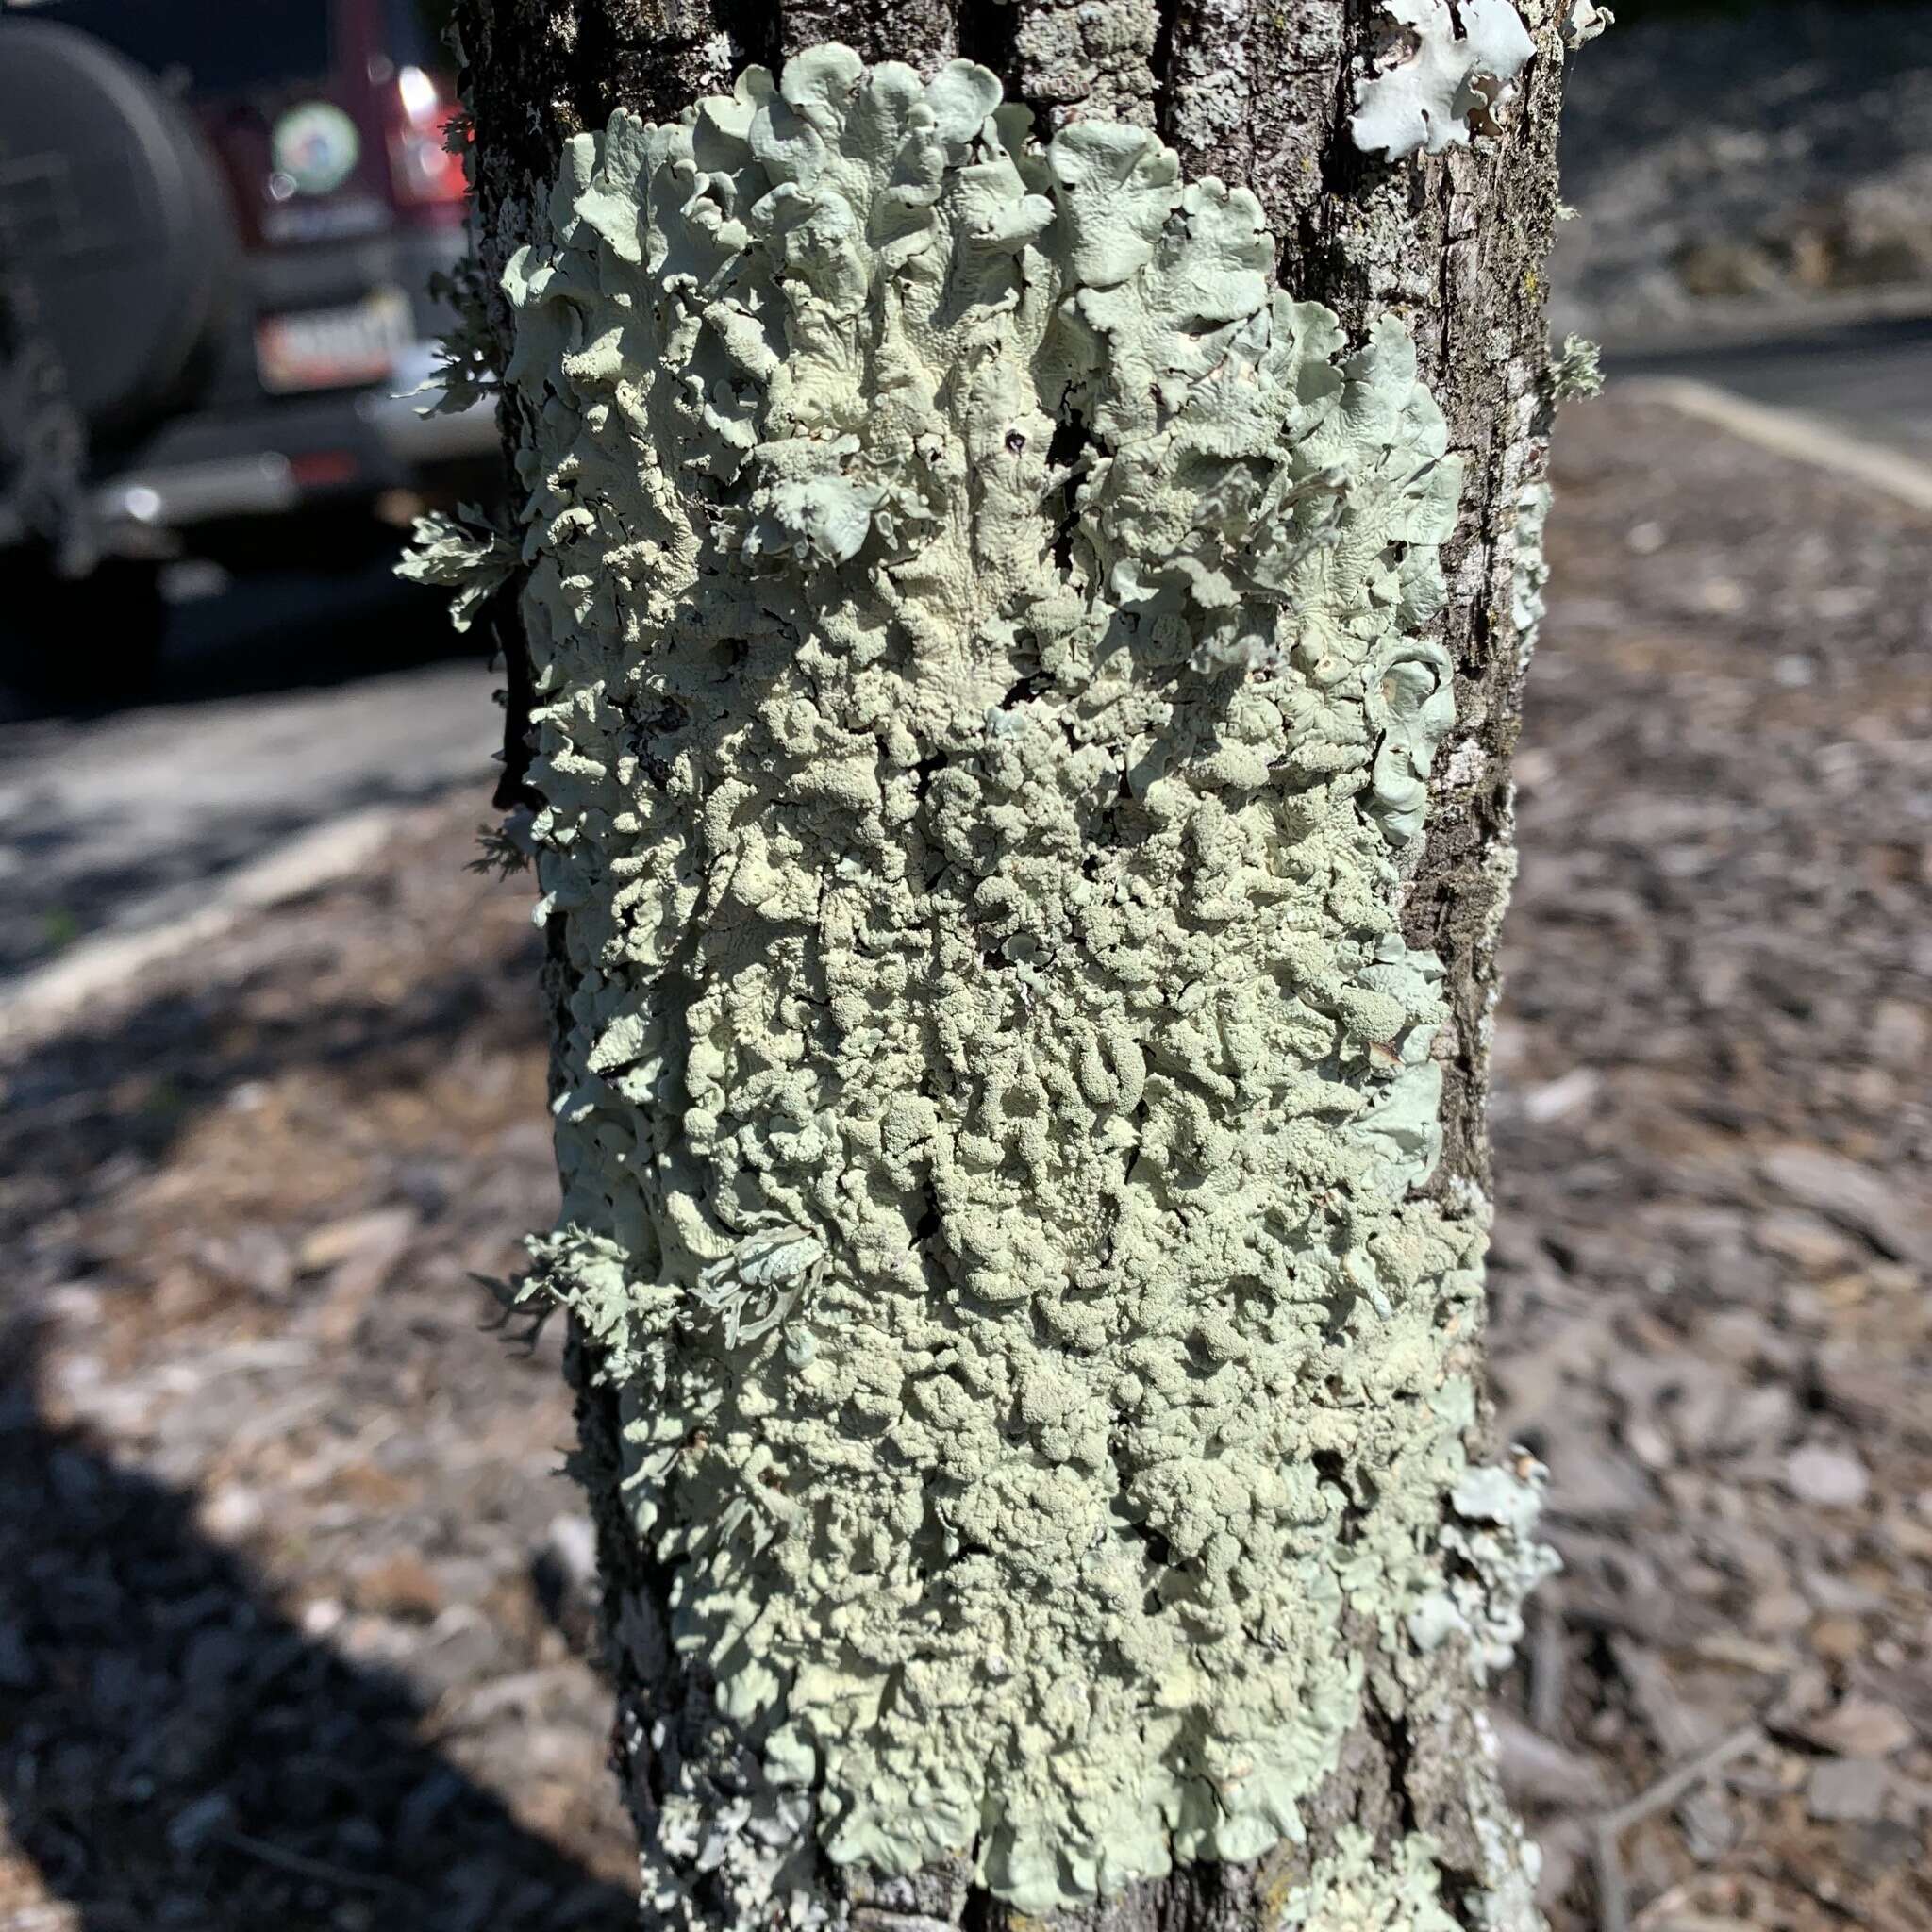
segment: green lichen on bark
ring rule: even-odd
[[[1462,1932],[1462,1927],[1440,1899],[1438,1872],[1425,1836],[1409,1835],[1387,1857],[1380,1855],[1372,1835],[1355,1826],[1343,1826],[1333,1848],[1317,1861],[1308,1880],[1290,1892],[1279,1923],[1283,1932]]]
[[[659,127],[624,114],[571,144],[540,239],[511,264],[526,620],[538,701],[538,871],[572,986],[557,1119],[565,1201],[529,1289],[568,1304],[622,1398],[631,1523],[667,1585],[622,1607],[633,1653],[667,1656],[706,1713],[657,1725],[645,1871],[661,1924],[705,1888],[752,1924],[823,1921],[818,1857],[888,1875],[963,1854],[977,1883],[1032,1911],[1110,1893],[1188,1858],[1249,1859],[1290,1839],[1361,1713],[1363,1658],[1343,1625],[1373,1625],[1398,1673],[1421,1658],[1408,1622],[1440,1585],[1451,1494],[1467,1482],[1483,1224],[1467,1192],[1425,1191],[1440,1146],[1439,965],[1401,940],[1400,888],[1423,828],[1431,755],[1453,721],[1437,552],[1455,524],[1460,471],[1403,327],[1384,319],[1351,351],[1330,311],[1274,289],[1261,208],[1246,191],[1191,182],[1151,132],[1086,119],[1041,143],[987,70],[956,61],[931,79],[825,46]]]
[[[458,632],[468,631],[484,605],[508,578],[515,567],[515,550],[480,509],[464,504],[457,516],[435,510],[414,519],[410,540],[395,574],[419,584],[451,590],[451,624]]]

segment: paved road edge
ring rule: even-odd
[[[1633,377],[1615,383],[1616,393],[1625,401],[1656,403],[1716,426],[1777,455],[1810,464],[1864,485],[1917,510],[1932,514],[1932,464],[1863,439],[1807,414],[1751,401],[1717,385],[1684,377]]]
[[[288,839],[221,877],[205,904],[188,914],[142,930],[96,935],[13,980],[0,995],[0,1050],[11,1050],[56,1034],[81,1017],[92,1003],[111,996],[143,972],[225,934],[247,914],[276,907],[356,873],[423,805],[417,800],[408,805],[368,807],[324,822]]]

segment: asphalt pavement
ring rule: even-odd
[[[158,686],[140,705],[65,713],[37,710],[6,691],[0,702],[0,1003],[23,975],[93,936],[136,934],[198,911],[227,875],[285,841],[352,810],[424,799],[458,783],[475,783],[482,821],[503,723],[491,694],[499,683],[474,642],[450,631],[443,597],[399,584],[377,567],[347,578],[282,575],[176,604]]]
[[[502,719],[491,697],[497,679],[471,644],[449,632],[440,598],[400,585],[375,567],[349,580],[289,577],[248,583],[178,605],[159,686],[150,702],[86,714],[37,714],[0,694],[0,881],[8,913],[0,925],[0,1001],[19,977],[92,936],[138,933],[196,909],[230,873],[290,839],[359,808],[411,801],[465,781],[476,785],[480,821]],[[1801,411],[1831,425],[1932,463],[1932,316],[1824,326],[1787,325],[1748,340],[1608,345],[1605,365],[1611,379],[1686,375],[1760,403]]]
[[[1932,314],[1881,317],[1822,327],[1794,319],[1746,337],[1732,334],[1657,344],[1607,343],[1603,364],[1609,379],[1660,376],[1693,378],[1729,391],[1747,400],[1808,415],[1830,425],[1932,463]]]

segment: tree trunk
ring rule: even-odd
[[[613,1749],[643,1842],[646,1924],[679,1926],[1188,1928],[1530,1926],[1535,1859],[1499,1798],[1478,1701],[1545,1557],[1531,1535],[1538,1471],[1493,1456],[1480,1388],[1486,1064],[1496,929],[1512,866],[1507,764],[1537,608],[1548,379],[1542,301],[1564,42],[1590,19],[1582,1],[1405,0],[1407,42],[1371,0],[466,0],[458,7],[478,190],[482,358],[505,374],[518,529],[484,564],[531,713],[510,734],[543,896],[564,1209],[525,1291],[566,1305],[620,1707]]]

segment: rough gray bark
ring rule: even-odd
[[[1091,113],[1154,126],[1178,153],[1190,180],[1211,175],[1253,189],[1280,242],[1281,285],[1335,308],[1353,340],[1391,308],[1409,316],[1427,381],[1469,465],[1460,522],[1443,558],[1452,592],[1440,634],[1455,663],[1457,724],[1435,763],[1425,847],[1407,880],[1403,920],[1407,943],[1441,955],[1451,1012],[1437,1192],[1462,1202],[1489,1195],[1485,1092],[1496,928],[1510,873],[1509,756],[1518,726],[1525,653],[1512,616],[1519,504],[1543,475],[1546,373],[1542,271],[1556,208],[1555,142],[1563,60],[1557,23],[1525,5],[1540,47],[1504,140],[1386,167],[1357,152],[1346,135],[1353,62],[1377,47],[1376,8],[1365,0],[1127,0],[1105,8],[1024,0],[466,0],[458,7],[475,133],[482,258],[491,289],[528,230],[564,142],[624,106],[666,121],[754,59],[775,65],[791,53],[837,39],[871,60],[906,59],[925,72],[958,55],[987,64],[1052,127]],[[1197,1863],[1105,1904],[1055,1916],[1059,1932],[1250,1932],[1280,1922],[1283,1903],[1346,1825],[1387,1848],[1421,1832],[1432,1840],[1450,1912],[1471,1926],[1493,1921],[1492,1879],[1509,1830],[1478,1735],[1479,1720],[1458,1646],[1445,1646],[1400,1683],[1366,1629],[1364,1717],[1308,1813],[1309,1838],[1247,1865]],[[578,1341],[582,1471],[598,1508],[610,1595],[663,1596],[665,1580],[610,1507],[619,1468],[617,1413]],[[1038,1924],[943,1871],[916,1883],[874,1888],[845,1874],[852,1924],[907,1932],[951,1924],[984,1932]],[[620,1641],[614,1651],[629,1724],[621,1720],[614,1749],[634,1802],[649,1807],[650,1764],[635,1719],[663,1695]],[[562,945],[554,942],[551,991],[561,1038],[571,987]]]

